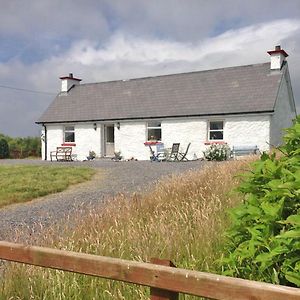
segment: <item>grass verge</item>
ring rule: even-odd
[[[89,168],[73,167],[61,167],[39,166],[31,166],[20,165],[16,166],[0,166],[0,207],[14,203],[16,203],[28,201],[38,197],[44,196],[48,194],[59,192],[65,190],[70,185],[82,182],[91,178],[95,171]]]
[[[79,216],[76,227],[68,228],[58,236],[55,228],[44,234],[39,244],[56,248],[139,261],[149,261],[151,257],[171,259],[178,267],[202,271],[214,272],[216,260],[220,257],[221,247],[223,240],[222,234],[229,224],[225,211],[240,202],[239,196],[231,192],[238,182],[236,175],[248,167],[248,162],[237,161],[215,164],[202,170],[185,173],[179,176],[166,179],[155,187],[152,192],[145,195],[133,195],[130,199],[121,196],[108,204],[105,209],[101,208],[93,210],[85,217]],[[10,264],[0,287],[0,299],[116,299],[149,299],[149,288],[65,272],[15,264]],[[182,294],[180,299],[195,299],[197,298]]]

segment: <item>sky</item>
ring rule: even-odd
[[[300,0],[222,0],[83,0],[9,0],[0,0],[1,7],[0,14],[0,132],[12,136],[39,136],[41,127],[35,123],[60,90],[60,77],[72,73],[84,83],[107,81],[203,70],[233,66],[269,62],[267,51],[279,45],[289,54],[288,61],[295,101],[300,113]]]

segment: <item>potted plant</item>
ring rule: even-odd
[[[93,151],[89,151],[89,156],[87,156],[87,160],[94,160],[96,157],[96,153]]]

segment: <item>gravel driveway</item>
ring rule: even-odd
[[[36,226],[46,226],[50,224],[63,222],[68,214],[72,219],[72,212],[80,210],[84,212],[85,209],[101,203],[119,193],[126,193],[141,192],[146,190],[153,185],[155,181],[159,181],[164,176],[169,176],[176,173],[181,173],[188,170],[201,168],[205,163],[200,161],[174,163],[141,161],[115,162],[108,160],[100,160],[89,162],[78,162],[66,163],[48,162],[37,160],[0,160],[0,165],[5,164],[11,165],[16,164],[52,165],[81,166],[88,166],[96,169],[98,171],[91,181],[79,184],[71,187],[63,192],[42,197],[26,203],[13,205],[0,209],[0,240],[4,240],[11,241],[15,240],[15,230],[21,231],[25,228],[33,229]]]

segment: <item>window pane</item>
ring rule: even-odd
[[[114,143],[114,127],[112,126],[107,126],[106,128],[107,132],[106,130],[107,135],[106,140],[108,143]]]
[[[161,129],[148,129],[148,140],[156,140],[160,141],[161,139]]]
[[[223,121],[212,121],[214,122],[210,122],[210,130],[219,130],[221,129],[222,131],[223,127]]]
[[[153,121],[149,122],[148,123],[148,127],[161,127],[161,122]]]
[[[74,132],[65,132],[65,142],[75,142],[75,136]]]
[[[210,140],[223,140],[223,131],[211,131],[210,134]]]

